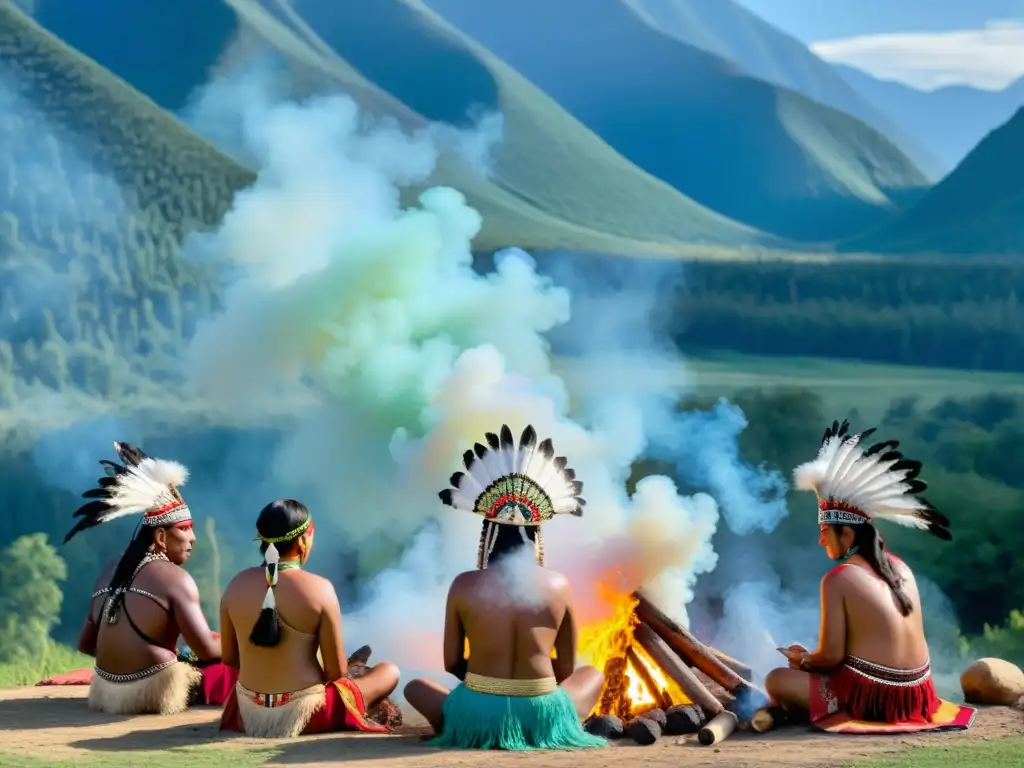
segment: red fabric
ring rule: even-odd
[[[93,677],[93,668],[85,668],[62,674],[55,675],[40,681],[35,686],[90,685]]]
[[[361,691],[353,681],[347,678],[342,678],[334,682],[326,684],[324,706],[317,710],[302,733],[304,735],[342,731],[357,731],[383,733],[389,732],[388,728],[366,719],[366,707]],[[237,688],[232,690],[224,706],[220,726],[221,730],[245,733],[237,699]]]
[[[810,716],[813,724],[841,712],[856,720],[895,724],[930,723],[934,715],[941,705],[931,677],[916,685],[901,686],[877,683],[862,676],[845,666],[840,666],[833,675],[810,674]]]
[[[203,675],[202,682],[204,704],[216,706],[223,706],[233,691],[238,678],[238,670],[219,662],[202,668]]]

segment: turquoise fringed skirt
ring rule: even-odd
[[[461,684],[448,694],[443,707],[443,732],[428,742],[430,746],[461,749],[540,750],[567,750],[608,746],[604,738],[589,734],[583,729],[569,694],[560,685],[554,692],[533,696],[509,696],[476,692]]]

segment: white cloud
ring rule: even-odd
[[[968,29],[943,32],[915,32],[869,35],[816,42],[811,45],[812,51],[827,61],[854,66],[879,78],[899,81],[923,90],[932,90],[943,85],[962,84],[993,90],[1002,89],[1024,74],[1024,19],[990,20],[983,29]]]

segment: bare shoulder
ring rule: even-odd
[[[262,577],[263,568],[259,567],[250,567],[240,571],[230,580],[223,593],[225,596],[233,593],[239,589],[245,582],[253,578],[255,572],[259,572]]]
[[[295,572],[300,586],[305,595],[325,607],[337,605],[339,601],[333,583],[326,578],[307,571]]]
[[[546,581],[549,588],[556,592],[567,595],[571,592],[571,585],[569,579],[562,573],[548,569],[544,569]]]
[[[456,597],[461,596],[472,590],[482,576],[486,571],[473,570],[475,571],[466,571],[459,574],[454,578],[449,588],[449,596]]]

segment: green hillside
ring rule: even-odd
[[[1019,254],[1024,252],[1024,133],[1024,108],[1020,108],[1010,120],[992,132],[944,179],[916,204],[887,226],[842,244],[843,250],[906,253],[993,254]]]
[[[503,245],[516,244],[625,253],[650,252],[651,248],[623,240],[740,244],[770,239],[701,206],[629,162],[508,65],[419,4],[397,0],[376,0],[371,5],[359,0],[262,0],[258,3],[227,0],[248,27],[296,66],[319,73],[321,87],[341,88],[369,111],[396,117],[406,128],[418,128],[433,120],[466,126],[473,111],[500,109],[504,120],[504,140],[495,152],[496,168],[493,183],[485,183],[447,165],[436,177],[463,190],[503,235],[487,238]],[[538,224],[522,220],[531,206],[558,220],[557,227],[600,233],[608,238],[547,234],[540,237],[528,235]],[[517,222],[501,221],[515,205]]]
[[[466,0],[430,0],[451,21],[517,69],[630,160],[709,208],[755,227],[784,237],[814,241],[849,236],[886,220],[906,198],[927,185],[924,175],[892,142],[866,124],[797,93],[748,76],[734,65],[657,31],[621,2],[581,0],[524,0],[483,4]]]

